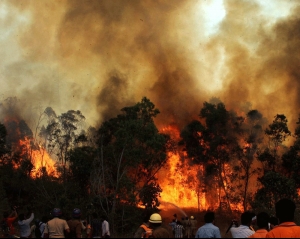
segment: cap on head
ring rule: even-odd
[[[151,223],[162,223],[162,219],[160,215],[161,214],[155,213],[151,215],[149,221]]]
[[[62,212],[60,208],[54,208],[52,213],[54,217],[58,217],[62,215]]]
[[[75,218],[79,218],[81,215],[81,210],[77,208],[75,208],[74,210],[73,208],[72,216]]]
[[[192,216],[189,218],[193,220],[194,218],[194,216]]]

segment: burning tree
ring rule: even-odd
[[[210,187],[216,185],[219,204],[225,200],[229,209],[230,209],[230,193],[232,189],[230,178],[232,173],[229,169],[228,166],[232,158],[235,154],[235,150],[238,144],[237,140],[234,134],[232,134],[230,130],[234,124],[234,118],[226,109],[224,104],[220,102],[216,104],[205,102],[201,110],[199,116],[205,122],[198,121],[194,121],[187,126],[182,132],[181,135],[187,151],[188,156],[192,159],[195,164],[201,164],[206,172],[206,178],[211,178]]]
[[[44,111],[48,116],[48,126],[41,128],[40,136],[44,136],[45,140],[45,145],[48,151],[56,156],[59,162],[61,163],[63,172],[63,179],[65,182],[67,162],[69,161],[69,151],[75,148],[78,142],[81,138],[85,140],[82,130],[81,125],[85,118],[80,111],[70,110],[56,117],[55,112],[49,107]]]
[[[102,209],[111,219],[112,225],[117,225],[113,222],[121,214],[126,213],[121,210],[124,204],[135,206],[141,203],[146,208],[155,209],[159,204],[158,197],[161,190],[157,182],[155,175],[158,171],[166,162],[166,145],[168,138],[167,136],[159,133],[154,123],[153,119],[160,112],[149,99],[143,97],[142,101],[131,107],[126,107],[121,110],[122,114],[103,123],[98,132],[99,139],[98,143],[99,145],[98,158],[94,162],[93,170],[91,178],[93,192],[98,198]],[[132,216],[128,215],[127,222]]]

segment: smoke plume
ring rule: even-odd
[[[24,105],[21,109],[26,120],[36,114],[38,109],[50,106],[58,112],[65,112],[70,109],[81,110],[91,125],[97,126],[103,121],[118,114],[120,109],[138,102],[145,96],[151,100],[161,112],[157,120],[158,126],[168,125],[172,123],[181,127],[198,115],[203,103],[213,97],[219,97],[228,108],[239,109],[248,102],[249,109],[257,109],[270,119],[278,113],[287,115],[290,123],[295,123],[298,118],[300,99],[299,65],[300,33],[299,1],[270,1],[268,6],[262,5],[257,1],[236,0],[218,1],[202,1],[160,0],[154,1],[96,0],[84,1],[80,0],[58,1],[6,1],[0,2],[0,55],[1,100],[16,96]],[[225,15],[212,31],[207,30],[206,6],[215,2],[220,2],[224,9]]]

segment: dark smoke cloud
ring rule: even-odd
[[[292,123],[297,119],[299,111],[299,19],[299,1],[294,1],[289,15],[283,18],[272,19],[256,1],[230,0],[224,2],[226,15],[215,34],[208,36],[205,32],[204,18],[199,1],[137,1],[133,0],[105,1],[92,0],[87,2],[78,0],[62,1],[42,1],[10,1],[4,2],[10,13],[4,26],[11,26],[11,33],[7,39],[0,42],[5,45],[0,52],[16,54],[16,59],[0,61],[5,70],[0,71],[2,77],[5,81],[5,95],[17,96],[31,105],[51,106],[58,111],[66,111],[70,109],[80,109],[91,124],[99,124],[104,120],[119,113],[121,108],[134,104],[146,96],[160,109],[161,113],[157,120],[159,127],[173,123],[181,127],[192,118],[197,116],[204,102],[215,96],[221,99],[228,108],[237,109],[245,106],[245,102],[250,102],[253,109],[257,109],[271,120],[276,113],[284,113]]]

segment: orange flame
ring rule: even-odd
[[[46,170],[47,174],[56,177],[58,177],[58,173],[57,173],[55,165],[55,161],[53,160],[45,149],[39,146],[37,150],[33,149],[30,145],[30,140],[26,138],[25,140],[20,140],[20,146],[23,146],[27,152],[30,152],[30,156],[32,164],[34,165],[34,169],[32,172],[31,176],[34,178],[41,176],[42,172],[41,173],[42,169]]]
[[[209,206],[206,201],[205,197],[205,193],[200,190],[199,180],[197,176],[199,171],[201,171],[200,166],[189,166],[187,160],[180,160],[186,157],[182,152],[177,152],[173,153],[169,152],[167,166],[159,171],[158,175],[159,183],[162,189],[161,198],[161,202],[171,203],[183,208],[197,208],[202,210],[208,208]],[[162,129],[162,132],[170,134],[172,139],[177,140],[180,138],[179,130],[173,126],[169,126]]]

